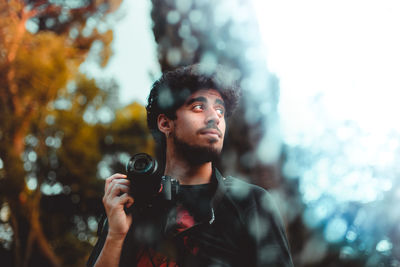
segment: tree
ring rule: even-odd
[[[93,43],[98,42],[103,45],[100,61],[104,66],[110,54],[108,46],[112,39],[112,32],[95,29],[96,23],[104,20],[104,15],[112,11],[119,5],[120,1],[76,1],[72,4],[68,1],[28,1],[10,0],[0,2],[0,80],[2,85],[0,92],[0,158],[2,167],[0,175],[0,202],[3,207],[8,207],[10,216],[10,224],[12,228],[12,250],[14,254],[13,262],[15,266],[27,266],[36,259],[32,257],[32,250],[37,249],[35,256],[52,266],[61,266],[60,258],[55,254],[42,225],[42,187],[49,179],[49,167],[55,169],[58,159],[67,161],[58,149],[61,142],[68,144],[68,138],[62,139],[62,133],[68,129],[56,128],[61,125],[50,122],[61,118],[74,120],[83,114],[68,117],[68,106],[77,103],[88,103],[81,106],[88,108],[102,103],[97,97],[99,89],[93,81],[77,76],[79,66],[85,59]],[[80,128],[79,141],[89,143],[88,158],[95,154],[89,151],[95,147],[95,127],[89,123],[79,121],[87,127]],[[80,94],[73,94],[72,99],[65,99],[70,94],[67,82],[75,79],[79,82]],[[36,180],[37,186],[29,186],[27,182]],[[91,159],[93,165],[99,157]],[[88,111],[81,107],[80,111]],[[57,158],[53,155],[60,153]]]
[[[43,191],[41,205],[41,215],[48,220],[42,220],[47,237],[51,240],[57,255],[62,258],[63,266],[82,266],[96,237],[96,228],[99,215],[104,214],[101,200],[103,193],[104,183],[103,179],[116,172],[125,172],[125,165],[131,155],[140,151],[152,154],[153,143],[146,126],[145,113],[144,107],[135,103],[121,109],[116,109],[115,91],[115,85],[111,83],[99,89],[94,80],[87,80],[84,76],[77,80],[75,85],[69,86],[70,90],[64,94],[54,103],[53,112],[45,121],[41,131],[46,133],[45,143],[48,148],[44,150],[46,154],[38,155],[41,173],[38,177],[44,177],[42,184]],[[69,109],[61,109],[65,103],[70,103]]]

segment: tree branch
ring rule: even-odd
[[[57,257],[48,241],[43,232],[40,221],[40,212],[39,207],[41,195],[41,193],[38,189],[35,193],[33,202],[32,203],[33,207],[31,208],[32,212],[31,217],[31,231],[35,232],[34,233],[34,236],[37,242],[40,249],[45,257],[50,261],[51,265],[55,267],[59,267],[61,266],[61,262],[59,258]]]
[[[35,113],[35,102],[31,101],[33,102],[29,103],[25,111],[20,118],[22,120],[18,126],[16,127],[13,138],[13,144],[14,150],[17,155],[20,155],[24,150],[24,138],[26,133],[28,132],[31,121],[31,119]]]
[[[16,267],[21,266],[21,246],[19,232],[19,226],[18,221],[14,212],[16,209],[16,205],[12,201],[8,200],[10,206],[11,220],[11,224],[13,231],[13,235],[14,235],[13,239],[14,243],[14,263]]]
[[[22,266],[24,267],[28,267],[30,256],[31,258],[33,244],[35,239],[36,239],[36,232],[31,229],[33,228],[31,228],[28,235],[27,243],[25,253],[24,261]]]

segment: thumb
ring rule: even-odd
[[[126,208],[127,208],[131,207],[134,203],[134,199],[132,197],[128,196],[125,201],[125,203],[124,203]]]
[[[126,216],[126,221],[129,226],[132,224],[132,214],[131,213]]]

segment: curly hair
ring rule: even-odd
[[[147,119],[148,127],[152,134],[156,142],[158,151],[157,152],[159,158],[165,153],[165,136],[159,131],[157,121],[159,114],[164,114],[171,119],[176,119],[176,110],[183,105],[187,98],[196,91],[203,89],[216,89],[220,94],[224,101],[226,110],[225,116],[228,117],[233,113],[238,104],[241,92],[239,87],[231,72],[226,67],[218,66],[211,71],[200,64],[196,64],[178,68],[172,71],[165,72],[160,79],[155,82],[152,87],[148,99],[148,103],[146,107],[147,113]]]

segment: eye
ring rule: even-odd
[[[217,107],[216,110],[220,115],[224,115],[225,111],[226,110],[222,107]]]
[[[193,105],[192,109],[195,111],[199,111],[203,110],[203,105],[201,104],[195,104],[197,105]]]

